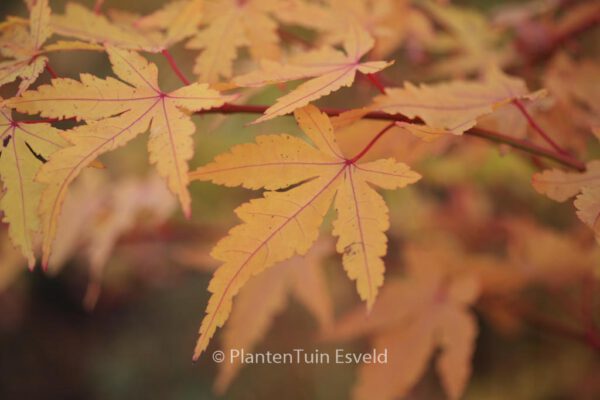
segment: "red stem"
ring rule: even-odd
[[[46,63],[45,67],[46,71],[50,74],[53,79],[59,78],[57,74],[52,68],[49,64],[50,63]]]
[[[95,4],[94,5],[93,10],[96,15],[101,15],[102,13],[102,8],[104,1],[105,0],[96,0]]]
[[[386,94],[385,88],[384,86],[377,75],[375,74],[366,74],[366,76],[369,80],[382,94]]]
[[[472,128],[465,132],[465,135],[474,136],[499,143],[503,143],[537,156],[552,160],[565,166],[580,171],[585,171],[586,168],[584,163],[567,154],[563,154],[552,151],[530,142],[492,131],[485,130],[480,128]],[[199,114],[231,114],[240,113],[261,114],[265,112],[268,106],[256,105],[244,105],[226,104],[222,106],[208,110],[199,111]],[[399,114],[393,115],[381,112],[375,111],[365,114],[364,119],[398,121],[416,123],[423,123],[419,120],[413,120],[404,116]],[[344,109],[326,108],[320,108],[320,110],[330,116],[336,116],[348,110]]]
[[[191,83],[190,82],[185,76],[179,68],[175,60],[167,49],[163,49],[161,53],[166,58],[172,69],[179,78],[185,85],[189,85]]]
[[[551,145],[558,152],[555,153],[529,142],[498,133],[477,128],[472,128],[464,134],[475,136],[489,140],[507,144],[513,147],[530,153],[536,155],[547,158],[579,171],[585,171],[586,167],[584,163],[572,157],[565,151],[558,146],[536,123],[519,100],[514,102],[524,115],[528,121]],[[200,114],[211,113],[220,113],[224,114],[233,113],[264,113],[268,107],[266,106],[236,105],[226,103],[222,106],[214,109],[201,111]],[[419,123],[423,122],[419,120],[412,120],[404,116],[398,114],[392,115],[381,112],[369,112],[362,118],[369,119],[400,121]],[[162,53],[169,63],[173,70],[184,84],[189,85],[190,83],[186,77],[182,73],[174,59],[168,50],[164,49]],[[372,74],[366,74],[370,81],[384,94],[385,90],[378,77]],[[338,115],[346,110],[322,109],[320,110],[331,116]]]
[[[396,125],[396,123],[395,122],[391,122],[382,129],[361,151],[348,161],[348,163],[353,164],[355,163],[363,157],[386,132]]]
[[[543,139],[552,147],[558,152],[564,155],[568,155],[568,152],[563,149],[542,129],[533,118],[529,113],[523,103],[518,99],[514,99],[513,103],[527,120],[529,124],[534,130],[538,132]]]

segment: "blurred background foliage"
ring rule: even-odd
[[[0,286],[0,399],[212,399],[216,365],[206,357],[196,364],[190,362],[198,328],[208,298],[207,287],[212,266],[210,258],[189,260],[189,249],[203,254],[237,221],[231,210],[256,194],[251,191],[195,182],[191,185],[194,219],[186,222],[176,209],[156,226],[136,228],[121,237],[101,275],[101,290],[93,311],[85,302],[91,275],[86,261],[80,257],[71,258],[62,269],[45,274],[38,267],[32,272],[18,271],[5,287]],[[524,156],[473,138],[462,138],[459,149],[456,141],[416,146],[391,140],[379,142],[374,154],[388,154],[395,145],[412,167],[426,177],[418,186],[384,195],[391,206],[392,228],[386,263],[389,275],[397,272],[403,240],[421,235],[423,221],[430,219],[430,209],[434,209],[441,235],[455,236],[473,249],[492,252],[500,250],[506,238],[484,228],[490,220],[527,216],[559,231],[575,229],[571,209],[536,195],[530,184],[530,176],[537,168]],[[499,330],[492,320],[481,317],[472,375],[465,399],[600,399],[600,362],[597,354],[579,342],[555,336],[538,327],[526,326],[517,332]],[[355,365],[256,365],[243,368],[223,399],[347,399],[357,374]],[[255,116],[234,115],[222,116],[197,116],[196,155],[192,165],[201,165],[233,145],[251,141],[258,134],[284,132],[300,134],[293,118],[283,117],[258,125],[246,126]],[[369,348],[365,339],[341,344],[318,342],[316,338],[316,322],[301,305],[294,300],[275,318],[273,325],[255,351],[289,351],[296,348],[332,353],[338,346],[363,351]],[[149,171],[144,138],[140,138],[103,158],[105,179],[98,190],[126,177],[146,177]],[[103,77],[111,73],[107,57],[94,51],[50,55],[52,66],[64,77],[77,77],[82,70]],[[329,286],[337,316],[358,304],[352,284],[345,278],[338,257],[328,257],[325,263]],[[375,93],[370,85],[360,82],[351,89],[339,92],[320,102],[332,107],[360,106]],[[383,76],[391,82],[431,80],[399,50],[393,57],[397,64]],[[443,394],[432,369],[410,394],[411,399],[441,398]],[[104,9],[117,8],[147,14],[160,6],[163,1],[106,0]],[[169,90],[181,85],[161,56],[147,55],[159,68],[162,87]],[[495,8],[520,1],[482,0],[454,1],[489,14]],[[171,51],[186,75],[192,76],[192,53],[179,44]],[[3,0],[0,4],[0,15],[26,15],[25,5],[15,0]],[[281,91],[274,87],[251,95],[251,103],[271,104]],[[532,291],[531,296],[553,313],[553,293]],[[591,54],[596,54],[600,43],[597,30],[582,39]],[[347,146],[361,148],[353,139],[365,144],[376,130],[356,139],[348,138]],[[51,0],[53,11],[61,14],[65,1]],[[539,84],[538,71],[526,71],[532,82]],[[219,335],[207,353],[219,348]],[[91,8],[92,0],[80,1]]]

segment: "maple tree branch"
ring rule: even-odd
[[[580,171],[585,171],[585,164],[579,160],[567,154],[562,154],[545,148],[525,140],[520,139],[496,132],[478,128],[471,128],[463,134],[478,137],[487,140],[508,145],[515,148],[537,156],[552,160],[567,167]],[[223,106],[198,112],[198,114],[234,114],[239,113],[262,114],[267,110],[268,106],[258,105],[237,105],[228,103]],[[364,115],[364,119],[395,121],[418,123],[422,123],[421,121],[411,119],[399,114],[394,115],[377,111],[373,111]],[[330,116],[336,116],[349,110],[345,109],[325,108],[320,108],[320,110]]]
[[[512,137],[511,136],[488,130],[480,128],[472,128],[465,132],[466,135],[474,136],[500,143],[506,144],[512,147],[543,158],[549,159],[572,169],[582,172],[586,170],[585,164],[581,161],[569,155],[558,153],[535,144],[528,141]]]
[[[49,64],[48,61],[45,65],[45,69],[51,76],[54,79],[58,78],[58,75]]]
[[[535,131],[539,133],[542,138],[552,147],[558,152],[564,155],[568,155],[568,152],[559,146],[537,123],[533,118],[524,105],[519,99],[514,99],[513,103],[519,110],[526,119],[528,123]]]
[[[166,59],[168,62],[171,68],[175,73],[181,81],[183,83],[186,85],[190,85],[190,82],[185,76],[178,66],[175,60],[168,50],[167,49],[163,49],[161,53]]]

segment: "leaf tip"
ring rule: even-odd
[[[35,267],[36,263],[34,258],[29,258],[28,261],[28,269],[31,271],[33,271]],[[43,269],[46,270],[46,268]]]

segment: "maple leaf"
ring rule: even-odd
[[[59,42],[45,46],[43,45],[53,33],[49,25],[51,10],[48,4],[48,0],[36,0],[31,8],[29,21],[24,23],[18,21],[4,26],[0,31],[0,55],[11,60],[0,61],[0,86],[11,82],[19,78],[22,79],[18,90],[23,91],[33,83],[43,71],[48,61],[46,54],[53,51],[83,49],[90,50],[98,50],[97,47],[77,42]]]
[[[353,392],[354,399],[391,399],[404,396],[424,373],[429,360],[437,348],[441,350],[436,363],[437,370],[447,395],[453,399],[460,397],[468,381],[471,369],[471,359],[477,333],[477,323],[469,308],[479,296],[479,282],[472,269],[476,264],[469,261],[465,254],[448,246],[428,246],[427,248],[411,247],[406,250],[406,278],[388,281],[377,302],[367,317],[361,309],[350,313],[339,322],[327,339],[347,340],[366,335],[371,336],[375,348],[380,352],[387,350],[387,363],[363,364],[359,371],[358,382]]]
[[[203,4],[203,0],[180,0],[178,1],[173,1],[167,4],[162,8],[149,15],[143,17],[135,21],[135,27],[145,30],[150,29],[160,29],[165,31],[164,36],[161,41],[161,45],[165,48],[167,48],[178,42],[195,34],[203,16],[202,12]]]
[[[434,52],[448,54],[440,62],[433,66],[431,72],[436,75],[453,75],[462,76],[466,74],[483,70],[489,65],[500,67],[505,66],[516,57],[511,47],[503,46],[503,33],[489,23],[485,16],[474,10],[447,4],[442,5],[431,1],[427,1],[422,4],[437,23],[441,25],[446,31],[427,41],[426,45]]]
[[[52,28],[56,34],[68,37],[73,37],[94,44],[102,45],[107,44],[123,49],[140,51],[159,52],[164,49],[164,45],[160,44],[166,40],[160,32],[141,32],[134,27],[123,24],[115,24],[110,21],[103,15],[99,15],[79,4],[75,3],[67,3],[64,15],[53,15],[51,23]]]
[[[173,0],[149,15],[142,15],[120,10],[108,10],[110,21],[103,17],[99,18],[86,9],[81,7],[74,9],[99,23],[109,27],[108,35],[104,34],[104,41],[122,48],[155,52],[166,50],[177,43],[192,36],[197,33],[199,24],[203,18],[203,0]],[[97,41],[102,39],[102,33],[85,31],[87,40]],[[144,36],[144,46],[134,40],[136,35]],[[131,34],[123,43],[124,37],[120,32],[126,35]]]
[[[427,126],[441,131],[446,130],[454,134],[459,135],[476,125],[479,118],[492,113],[495,109],[516,99],[533,99],[543,94],[543,91],[530,93],[522,79],[508,76],[496,68],[492,68],[487,71],[482,81],[452,81],[428,85],[424,84],[417,86],[409,82],[405,83],[403,88],[386,88],[386,94],[375,97],[373,108],[391,114],[401,114],[410,118],[421,118]]]
[[[212,83],[219,81],[220,77],[228,78],[232,76],[233,61],[237,58],[238,48],[247,47],[255,60],[266,58],[273,59],[279,58],[279,37],[277,33],[277,24],[271,15],[282,5],[280,0],[217,0],[205,4],[205,25],[196,36],[191,39],[186,45],[187,48],[203,50],[196,59],[193,71],[198,76],[200,81]]]
[[[106,50],[115,73],[121,80],[111,78],[103,79],[87,74],[81,74],[80,81],[69,79],[54,79],[51,85],[42,85],[37,90],[24,92],[22,97],[11,99],[8,104],[22,112],[57,118],[70,117],[86,120],[88,124],[74,128],[72,132],[72,145],[54,154],[41,170],[37,179],[47,185],[40,208],[44,221],[43,226],[44,238],[43,247],[44,265],[47,261],[56,230],[56,224],[68,186],[77,176],[81,170],[101,155],[122,146],[148,129],[151,122],[151,133],[148,145],[151,163],[156,165],[159,175],[166,179],[169,189],[178,196],[185,214],[190,215],[190,197],[187,189],[188,179],[188,162],[193,156],[193,135],[195,126],[186,112],[202,110],[223,105],[232,96],[223,96],[205,84],[194,83],[169,93],[162,92],[158,85],[158,71],[156,66],[134,52],[107,46]]]
[[[296,254],[305,254],[317,238],[324,216],[334,199],[337,218],[333,224],[333,234],[338,237],[337,251],[343,254],[343,265],[349,277],[356,282],[358,292],[369,308],[373,305],[379,287],[383,282],[384,265],[382,259],[387,249],[385,232],[389,225],[388,212],[384,200],[370,185],[388,189],[400,188],[417,181],[421,177],[407,166],[392,159],[381,159],[366,163],[358,163],[364,152],[350,159],[344,157],[336,142],[331,124],[327,116],[311,105],[295,111],[297,122],[316,147],[287,134],[258,136],[255,143],[236,146],[229,152],[216,157],[215,161],[191,173],[192,180],[207,180],[227,186],[241,186],[252,189],[263,188],[268,190],[263,197],[244,204],[235,211],[243,223],[235,227],[213,248],[211,255],[223,263],[215,273],[209,285],[211,295],[201,327],[194,357],[196,360],[207,346],[216,329],[224,324],[230,314],[233,298],[250,277]],[[289,188],[286,192],[275,190]]]
[[[543,194],[556,201],[563,202],[577,195],[574,203],[577,210],[577,214],[580,219],[594,231],[597,240],[600,244],[600,160],[593,160],[586,165],[586,171],[581,173],[571,173],[562,171],[558,169],[547,170],[535,174],[532,179],[533,186],[539,193]]]
[[[241,290],[237,301],[233,307],[230,319],[223,331],[222,340],[222,348],[228,355],[231,349],[242,349],[246,352],[251,352],[259,341],[266,333],[273,319],[285,307],[289,293],[306,307],[317,320],[322,331],[328,331],[333,326],[333,307],[328,295],[322,263],[322,259],[329,254],[333,247],[331,242],[327,240],[319,240],[305,256],[297,256],[274,267],[251,279],[245,287]],[[242,365],[239,359],[220,364],[219,371],[215,383],[215,391],[220,394],[224,393],[237,374]]]
[[[37,208],[40,202],[44,186],[33,179],[51,154],[67,145],[67,141],[61,136],[61,132],[48,124],[25,124],[12,119],[12,111],[0,106],[0,175],[5,191],[0,201],[0,208],[4,213],[3,222],[9,223],[9,234],[12,241],[17,246],[28,261],[30,269],[35,265],[34,244],[34,235],[40,230],[40,220],[38,216]]]
[[[312,28],[323,33],[319,38],[321,42],[332,44],[341,43],[354,26],[360,26],[364,29],[376,40],[371,55],[375,58],[388,56],[409,38],[426,39],[430,41],[433,37],[433,27],[428,17],[420,10],[415,7],[407,0],[329,0],[324,4],[305,2],[297,2],[292,6],[278,10],[277,14],[279,19],[288,24],[296,24]]]
[[[313,101],[345,86],[351,86],[358,71],[364,74],[375,73],[389,66],[392,62],[378,61],[359,62],[361,58],[373,47],[374,42],[367,32],[358,26],[354,26],[345,38],[343,46],[345,53],[330,47],[326,47],[300,55],[292,59],[289,64],[283,64],[267,60],[261,60],[261,69],[233,79],[235,84],[246,87],[258,87],[270,84],[308,78],[312,78],[299,86],[291,92],[277,99],[276,103],[268,108],[262,117],[258,118],[254,123],[265,121],[275,117],[287,114]]]

